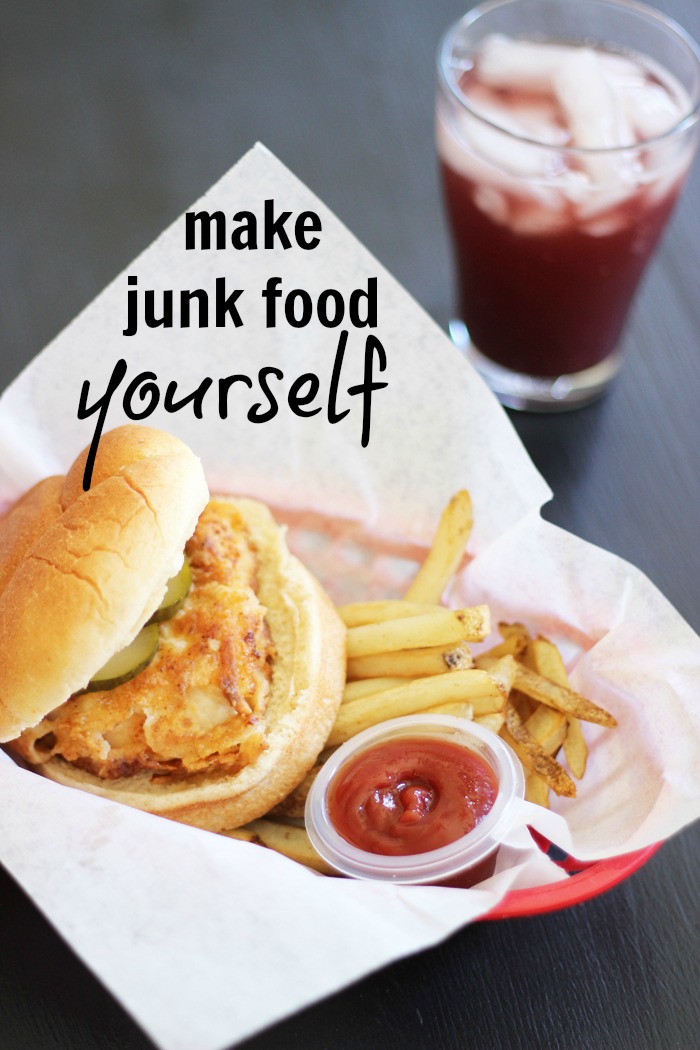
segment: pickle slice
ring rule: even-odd
[[[149,619],[148,624],[155,624],[172,618],[181,607],[191,587],[191,569],[186,557],[179,572],[168,581],[165,594],[159,606]]]
[[[182,605],[191,587],[191,571],[189,561],[185,558],[179,572],[168,581],[165,594],[160,604],[147,623],[129,645],[117,653],[96,673],[82,692],[86,692],[111,689],[128,681],[147,667],[157,652],[159,639],[158,624],[174,616]]]
[[[110,689],[127,682],[147,667],[157,652],[159,635],[157,624],[150,624],[143,627],[131,643],[111,657],[93,677],[85,688],[85,692]]]

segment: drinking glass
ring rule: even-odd
[[[519,409],[556,410],[578,407],[600,397],[621,366],[620,337],[638,284],[678,199],[697,145],[700,90],[700,56],[697,45],[676,23],[649,7],[627,0],[492,0],[475,8],[447,31],[438,54],[437,148],[457,276],[457,313],[449,331],[504,405]]]

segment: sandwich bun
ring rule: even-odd
[[[48,478],[36,485],[0,522],[0,571],[5,581],[0,597],[0,646],[4,656],[0,664],[0,741],[10,740],[85,686],[112,655],[127,646],[158,606],[169,579],[181,564],[183,549],[209,496],[201,463],[182,442],[166,433],[145,427],[125,426],[105,434],[100,443],[90,490],[82,490],[82,469],[88,452],[82,453],[66,479]]]
[[[287,549],[285,535],[266,506],[254,500],[218,497],[210,502],[200,463],[181,441],[146,427],[126,426],[102,436],[89,492],[81,491],[86,452],[82,453],[64,479],[47,479],[20,500],[0,523],[0,643],[9,657],[0,668],[0,739],[32,764],[38,755],[32,734],[80,691],[113,654],[130,642],[158,607],[169,579],[177,570],[203,510],[242,522],[256,558],[255,587],[270,641],[269,688],[265,707],[252,719],[263,743],[239,769],[218,764],[181,775],[160,775],[147,767],[99,776],[87,763],[66,760],[60,753],[52,754],[35,767],[52,780],[173,819],[215,831],[234,828],[266,813],[295,788],[314,764],[327,739],[341,700],[345,677],[345,627],[315,578]],[[95,703],[109,705],[112,690],[94,693]]]

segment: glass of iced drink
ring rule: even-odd
[[[697,44],[677,25],[649,7],[624,0],[492,0],[473,9],[448,31],[440,49],[437,112],[437,148],[457,271],[457,315],[450,332],[503,403],[514,408],[548,410],[576,407],[598,398],[620,367],[620,336],[638,283],[673,209],[697,145],[700,61]]]

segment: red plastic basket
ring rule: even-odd
[[[497,906],[483,918],[490,920],[532,916],[558,910],[583,902],[612,888],[626,879],[647,862],[660,847],[660,842],[644,849],[602,861],[577,865],[573,859],[562,853],[552,859],[570,873],[568,878],[553,884],[509,892]],[[549,852],[549,844],[531,831],[536,842],[544,852]]]

